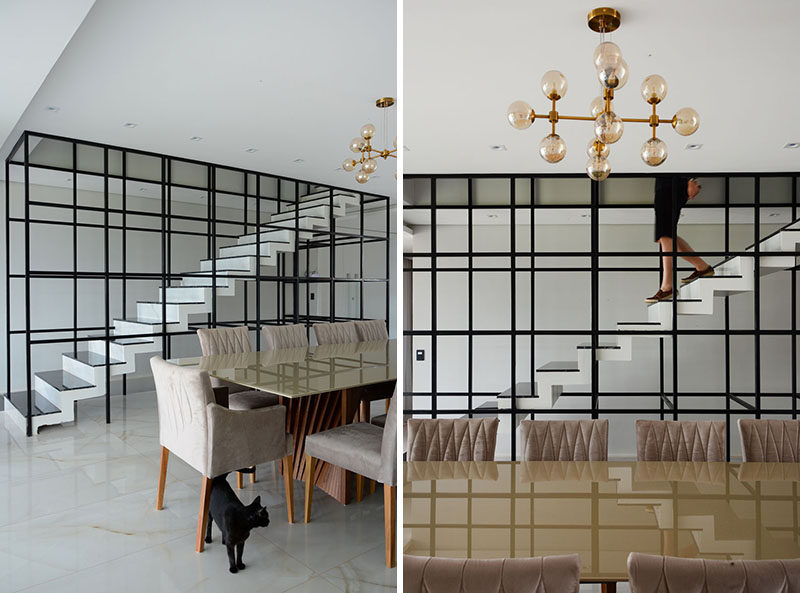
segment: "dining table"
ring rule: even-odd
[[[532,462],[518,461],[478,462],[414,462],[404,462],[403,491],[403,552],[408,555],[463,558],[515,558],[578,553],[581,561],[581,582],[603,584],[603,591],[616,591],[616,583],[627,581],[627,556],[632,552],[705,559],[780,559],[800,557],[800,463],[653,462],[637,461],[587,462]]]
[[[304,480],[306,471],[304,451],[306,435],[322,431],[358,420],[369,422],[369,406],[371,401],[391,398],[396,381],[396,339],[377,341],[322,345],[306,347],[172,359],[175,364],[199,368],[208,372],[210,376],[249,389],[277,395],[280,403],[286,407],[286,429],[293,437],[294,451],[292,472],[295,479]],[[315,485],[325,491],[343,504],[348,504],[351,494],[349,472],[319,461],[315,466]]]

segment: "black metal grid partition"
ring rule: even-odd
[[[15,145],[5,163],[6,182],[6,405],[14,405],[26,416],[29,436],[35,411],[33,373],[61,367],[60,351],[77,351],[89,340],[105,339],[106,421],[111,421],[110,341],[160,336],[162,356],[197,355],[196,328],[247,324],[260,348],[262,324],[312,323],[383,317],[390,324],[390,198],[248,170],[104,144],[26,131]],[[186,331],[172,331],[167,316],[168,299],[159,297],[159,288],[175,286],[183,279],[200,275],[201,261],[205,259],[214,287],[217,283],[219,248],[236,245],[240,236],[286,228],[295,235],[294,250],[278,251],[274,267],[255,266],[255,273],[226,272],[245,289],[226,300],[211,289],[211,313],[193,316]],[[161,306],[161,321],[153,325],[152,334],[112,335],[113,320],[137,317],[137,302]],[[310,195],[330,209],[328,226],[305,228],[299,224]],[[334,216],[334,197],[343,191],[357,197],[357,213]],[[272,215],[294,211],[287,224],[270,223]],[[255,240],[258,258],[265,255],[261,241]],[[124,394],[128,387],[124,374],[119,388]]]
[[[752,292],[715,298],[715,313],[705,320],[678,314],[673,301],[670,331],[620,330],[613,321],[648,319],[643,298],[655,292],[663,254],[678,259],[678,252],[659,253],[652,236],[653,176],[617,173],[599,184],[581,175],[404,175],[404,221],[414,229],[414,251],[404,253],[404,276],[414,285],[414,302],[408,303],[404,331],[407,366],[413,377],[404,394],[404,414],[419,417],[511,415],[513,427],[523,416],[609,418],[632,424],[636,417],[671,419],[725,419],[729,459],[735,420],[742,417],[797,417],[797,270],[792,265],[762,280],[759,262],[778,253],[765,250],[761,242],[798,218],[796,173],[689,174],[702,182],[701,195],[684,208],[680,229],[715,229],[693,246],[713,266],[741,255],[754,258],[755,277]],[[568,386],[552,409],[522,409],[522,381],[534,381],[534,370],[585,341],[582,347],[596,351],[623,333],[635,340],[651,335],[650,357],[628,362],[600,362],[592,355],[590,387]],[[674,285],[693,268],[680,259],[673,267]],[[552,285],[561,293],[544,303],[541,291]],[[582,278],[581,283],[559,288],[559,278]],[[497,405],[497,395],[508,388],[508,408]],[[517,442],[512,429],[509,451],[515,459]],[[637,291],[630,298],[618,292],[621,285]],[[486,310],[502,311],[502,318],[490,315],[486,322]],[[500,231],[487,236],[487,229],[500,223]],[[714,361],[699,368],[693,358]],[[550,321],[559,311],[570,320]],[[780,351],[785,357],[764,356],[766,351]],[[572,245],[557,236],[569,233]],[[497,380],[486,389],[489,374]],[[452,308],[464,311],[454,318]]]

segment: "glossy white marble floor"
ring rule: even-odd
[[[304,483],[295,481],[295,525],[287,524],[282,476],[274,475],[272,465],[258,466],[258,483],[247,485],[238,495],[247,504],[258,495],[270,511],[271,525],[253,530],[244,550],[246,569],[234,575],[229,573],[227,555],[215,527],[214,540],[201,555],[194,552],[194,533],[200,488],[200,474],[171,455],[163,511],[154,510],[160,448],[154,392],[112,397],[112,424],[106,425],[103,399],[79,403],[77,423],[65,426],[43,428],[37,437],[27,438],[1,414],[0,428],[0,592],[123,593],[256,591],[301,593],[378,592],[395,590],[396,570],[384,566],[382,489],[362,502],[343,506],[319,490],[315,491],[312,523],[302,524]]]

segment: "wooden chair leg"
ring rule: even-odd
[[[252,469],[252,473],[250,475],[250,483],[255,483],[256,481],[256,466],[252,466],[251,469]]]
[[[241,472],[237,472],[237,486],[238,490],[243,488],[243,475]]]
[[[374,494],[376,490],[376,481],[374,480],[370,480],[369,483],[369,491],[370,495]]]
[[[314,469],[315,459],[306,453],[306,476],[305,499],[305,524],[310,521],[312,498],[314,483]]]
[[[361,400],[359,404],[359,418],[360,422],[364,422],[368,423],[370,420],[370,402],[365,400]]]
[[[288,520],[290,524],[294,524],[293,495],[293,455],[291,454],[283,458],[283,470],[285,485],[285,491],[287,508]]]
[[[388,413],[391,401],[390,397],[389,399],[385,399],[385,412]]]
[[[601,585],[601,589],[602,593],[616,593],[617,588],[616,587],[616,583],[602,583]]]
[[[163,502],[169,454],[169,450],[165,447],[162,446],[161,450],[160,465],[160,470],[158,484],[156,506],[157,510],[161,510],[163,506]]]
[[[357,474],[356,477],[356,498],[357,502],[361,503],[363,499],[364,485],[364,476]]]
[[[199,553],[204,551],[204,540],[207,523],[212,483],[212,479],[205,476],[203,476],[201,496],[201,502],[199,510],[197,527],[196,542],[196,551]]]
[[[385,554],[386,566],[390,568],[395,565],[396,547],[396,486],[389,486],[384,484],[384,512],[385,534]]]

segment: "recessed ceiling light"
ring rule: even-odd
[[[249,148],[245,149],[245,152],[249,153],[253,153],[257,152],[258,149],[254,148]]]
[[[128,128],[134,128],[139,124],[131,122],[127,122],[123,124],[123,127]]]
[[[776,217],[780,216],[780,213],[774,212],[773,212],[768,215],[770,217]]]
[[[404,145],[403,146],[404,151],[409,151],[411,150],[408,146]]]
[[[487,214],[487,218],[491,219],[495,219],[499,217],[498,216],[497,214]]]
[[[46,111],[52,112],[54,113],[59,111],[60,109],[60,108],[56,106],[50,105],[50,106],[45,107]]]
[[[193,136],[189,138],[191,139],[189,140],[194,141],[201,141],[203,138],[199,136]]]
[[[687,144],[685,147],[686,150],[698,150],[702,148],[703,144]]]
[[[300,164],[305,162],[304,159],[300,158],[298,158],[293,160],[293,163]]]
[[[800,142],[790,142],[783,146],[784,149],[795,149],[800,148]]]
[[[338,172],[339,171],[343,171],[345,170],[341,167],[338,167],[334,170]]]
[[[505,151],[507,150],[506,146],[502,144],[497,144],[499,145],[490,145],[490,150],[495,151]]]
[[[140,187],[139,190],[140,192],[144,192],[147,191],[147,188],[143,187]]]

